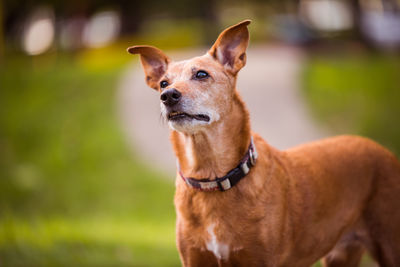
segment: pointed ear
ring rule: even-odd
[[[233,74],[235,74],[245,65],[246,61],[246,49],[248,45],[249,41],[249,32],[247,26],[252,22],[249,20],[245,20],[224,30],[220,35],[212,47],[208,52],[212,56],[222,64],[226,68]]]
[[[159,82],[161,78],[165,73],[167,69],[168,65],[170,61],[168,57],[159,49],[155,47],[149,46],[132,46],[127,49],[128,52],[132,54],[140,54],[141,61],[146,77],[146,83],[152,88],[157,90],[159,86]]]

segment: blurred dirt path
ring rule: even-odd
[[[284,149],[302,143],[326,136],[325,132],[317,126],[311,117],[301,94],[301,68],[304,61],[304,56],[301,50],[289,47],[275,46],[251,46],[247,55],[247,65],[240,71],[237,86],[240,93],[244,99],[250,112],[252,129],[261,135],[271,145],[280,149]],[[118,103],[120,118],[128,141],[135,153],[158,170],[165,171],[173,178],[175,170],[175,160],[169,140],[169,132],[167,124],[160,118],[159,96],[157,92],[147,87],[144,81],[144,75],[137,56],[134,61],[122,75],[119,86]],[[176,53],[166,52],[174,60],[187,59],[191,57],[204,54],[206,49],[202,50],[198,49]]]

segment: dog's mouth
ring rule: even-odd
[[[178,112],[170,112],[167,116],[168,120],[173,121],[178,121],[188,119],[192,120],[193,119],[201,121],[208,122],[210,121],[210,117],[204,114],[196,114],[194,115],[183,112],[182,112],[176,111]]]

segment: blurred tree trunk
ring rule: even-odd
[[[5,42],[3,26],[4,25],[3,20],[4,22],[3,11],[3,0],[0,0],[0,61],[3,57],[5,46]]]
[[[121,19],[122,23],[121,34],[124,35],[129,35],[137,33],[139,30],[144,18],[147,14],[142,14],[145,13],[144,7],[145,3],[138,1],[124,0],[120,0],[119,3],[121,7],[123,7],[121,10]]]
[[[354,28],[356,36],[358,39],[362,39],[361,26],[362,14],[362,10],[360,4],[358,0],[352,0],[351,3],[351,9],[353,18]]]
[[[368,38],[362,28],[362,23],[364,12],[368,11],[369,10],[364,10],[361,4],[360,5],[360,0],[351,0],[351,5],[354,24],[354,29],[355,37],[359,40],[363,42],[369,49],[376,50],[376,48],[372,41]],[[399,12],[399,4],[395,1],[397,0],[381,0],[381,1],[383,8],[383,12],[395,12],[393,13]]]
[[[359,0],[351,0],[351,8],[353,19],[353,25],[354,23],[353,30],[354,36],[356,40],[360,41],[365,44],[367,48],[371,49],[375,49],[370,39],[367,38],[363,32],[362,27],[362,20],[363,12],[362,7],[360,4]]]
[[[215,0],[204,0],[201,5],[199,5],[197,10],[198,14],[202,21],[205,30],[203,34],[204,42],[205,45],[212,45],[219,33],[220,31],[220,27],[217,14],[216,15],[217,9],[217,4]]]

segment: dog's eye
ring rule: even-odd
[[[169,85],[167,81],[163,80],[165,81],[161,81],[160,83],[160,87],[163,88],[167,87]]]
[[[203,79],[208,77],[210,75],[205,71],[201,70],[197,72],[195,76],[197,79]]]

